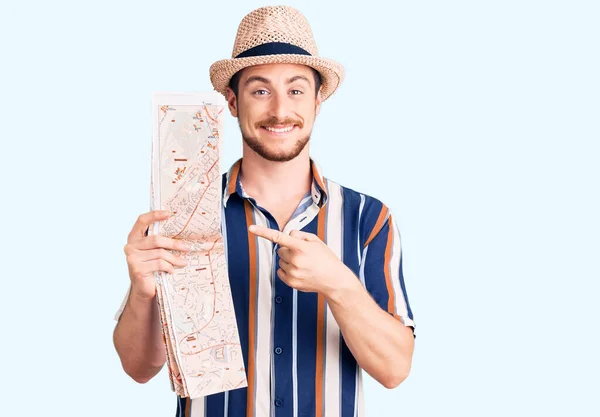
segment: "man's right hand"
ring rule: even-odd
[[[158,235],[147,235],[150,226],[155,222],[165,220],[172,214],[168,211],[156,210],[139,216],[130,233],[124,248],[131,281],[131,294],[144,299],[153,299],[156,294],[156,286],[153,272],[162,271],[173,274],[175,268],[180,268],[187,265],[187,261],[168,251],[169,249],[184,252],[190,252],[190,246],[180,240]]]

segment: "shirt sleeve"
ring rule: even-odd
[[[114,317],[114,319],[115,321],[119,321],[121,316],[122,315],[128,300],[131,288],[131,286],[129,286],[126,293],[124,298],[121,304]]]
[[[403,274],[402,259],[402,250],[399,230],[390,212],[383,206],[387,214],[381,221],[376,223],[365,241],[360,263],[360,278],[368,292],[380,307],[405,325],[411,327],[414,335],[415,325],[413,314],[409,302]]]

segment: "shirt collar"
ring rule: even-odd
[[[226,207],[228,199],[232,194],[237,193],[241,198],[246,199],[250,197],[243,189],[240,178],[240,170],[242,162],[242,157],[233,164],[227,173],[226,178],[226,183],[223,196],[223,206]],[[312,176],[311,195],[314,203],[321,207],[326,204],[327,200],[326,183],[322,173],[321,167],[311,157],[310,161],[311,165]]]

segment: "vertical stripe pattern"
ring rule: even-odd
[[[391,267],[390,262],[392,254],[393,236],[393,228],[388,226],[387,239],[385,248],[384,261],[384,270],[385,282],[388,295],[388,300],[387,311],[391,313],[395,313],[395,294],[392,286],[391,279]],[[390,220],[391,223],[391,217]]]
[[[392,252],[390,262],[390,272],[392,288],[394,295],[395,304],[394,307],[394,315],[402,321],[406,325],[414,326],[414,323],[412,319],[412,313],[409,306],[402,271],[402,261],[401,238],[397,225],[390,216],[391,234],[390,239],[392,242]]]
[[[205,412],[206,408],[206,397],[196,398],[192,400],[187,397],[186,402],[190,405],[186,407],[186,417],[207,417]]]
[[[246,417],[255,417],[256,379],[256,343],[257,311],[256,300],[258,295],[257,282],[257,260],[256,237],[248,231],[249,269],[249,300],[248,323],[248,381],[247,408]],[[254,219],[253,210],[250,202],[247,199],[244,204],[247,226],[254,224]]]
[[[403,259],[398,226],[388,207],[379,200],[338,184],[324,177],[319,166],[311,160],[312,184],[306,195],[298,201],[296,209],[286,225],[276,225],[276,219],[252,197],[245,192],[241,182],[243,165],[239,159],[222,178],[223,206],[221,225],[234,306],[248,383],[247,387],[195,399],[177,397],[177,417],[356,417],[365,415],[362,371],[345,341],[338,324],[323,295],[315,293],[298,291],[290,287],[277,276],[278,262],[277,246],[248,232],[247,227],[252,224],[282,229],[285,234],[297,229],[317,235],[353,273],[381,309],[388,312],[405,326],[415,326],[402,269]],[[124,308],[120,308],[115,318],[119,318]],[[121,307],[126,307],[127,295]]]
[[[324,355],[326,335],[325,334],[326,304],[322,294],[318,294],[317,315],[316,357],[315,388],[315,417],[323,417],[324,407],[324,365],[325,355]],[[318,215],[318,230],[317,235],[322,241],[326,241],[325,234],[325,223],[326,209],[322,208]]]
[[[297,325],[298,317],[298,291],[294,289],[293,291],[292,306],[293,311],[292,322],[292,382],[293,404],[292,417],[298,417],[298,373],[297,369],[298,363],[298,357],[297,353],[298,347],[298,339],[297,335],[298,331]]]
[[[325,330],[326,337],[325,346],[325,372],[324,381],[325,387],[324,391],[325,411],[324,416],[339,416],[341,395],[340,388],[340,329],[328,305],[326,309]],[[328,246],[339,259],[343,259],[343,198],[342,191],[340,186],[330,181],[326,181],[328,196],[326,227],[325,240]]]

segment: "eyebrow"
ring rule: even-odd
[[[252,82],[257,81],[262,82],[266,84],[270,84],[270,80],[269,80],[266,78],[259,76],[251,76],[245,81],[244,85],[246,86]]]
[[[260,82],[267,84],[271,84],[270,80],[264,77],[256,75],[257,76],[250,76],[244,83],[245,86],[255,81]],[[306,76],[302,75],[296,75],[287,80],[287,84],[290,84],[298,80],[303,80],[310,84],[309,80]]]
[[[287,81],[288,84],[292,83],[295,81],[299,80],[303,80],[310,84],[310,83],[309,79],[305,76],[301,75],[297,75],[291,78]]]

